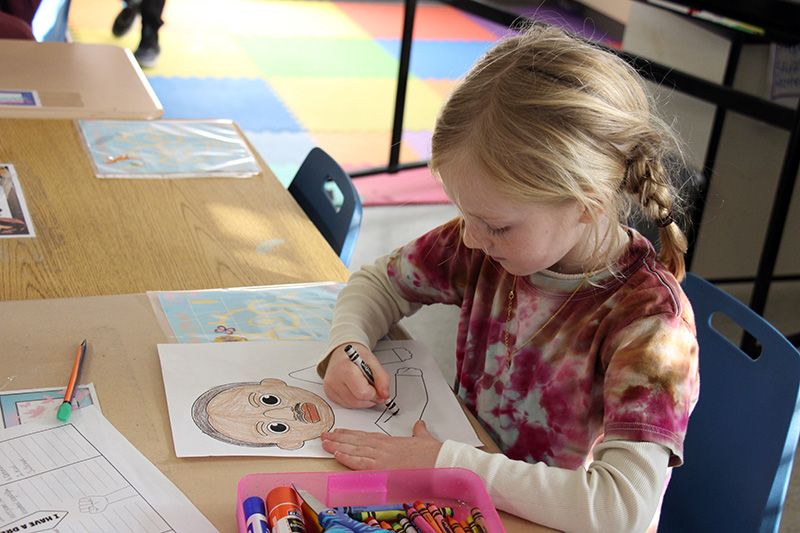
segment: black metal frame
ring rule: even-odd
[[[716,109],[703,170],[708,184],[713,174],[723,125],[727,112],[735,112],[790,132],[756,276],[743,281],[754,281],[749,307],[758,313],[763,314],[772,280],[796,279],[800,276],[775,276],[774,271],[797,175],[800,168],[800,103],[797,109],[788,108],[731,88],[743,40],[753,38],[731,31],[732,44],[722,84],[714,83],[632,54],[609,48],[636,68],[645,78],[715,105]],[[426,162],[399,164],[399,157],[415,15],[418,0],[404,0],[405,9],[393,129],[388,165],[384,168],[367,170],[351,173],[355,177],[385,172],[394,173],[405,169],[425,166]],[[487,2],[479,0],[439,0],[458,9],[510,27],[530,19]],[[702,215],[702,207],[705,202],[705,192],[701,192],[701,200],[693,215],[693,232],[689,235],[691,244],[687,258],[687,267],[691,266],[696,234]],[[800,41],[800,28],[797,35],[785,32],[783,27],[767,36],[783,43]],[[725,283],[733,280],[717,279],[713,283]]]

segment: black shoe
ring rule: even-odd
[[[117,16],[114,21],[112,28],[112,34],[116,37],[120,37],[126,34],[131,28],[136,18],[140,14],[141,8],[141,2],[129,2],[126,5]]]
[[[134,57],[142,68],[151,68],[157,66],[160,50],[157,27],[152,26],[144,23],[142,29],[142,37],[138,49],[134,53]]]
[[[141,68],[152,68],[157,66],[160,53],[160,48],[158,44],[148,46],[144,44],[140,44],[139,48],[134,52],[134,56]]]

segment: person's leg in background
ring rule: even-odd
[[[126,34],[131,28],[141,10],[141,0],[126,0],[123,8],[114,20],[112,27],[112,34],[117,37],[120,37]]]
[[[161,17],[165,6],[165,0],[141,0],[141,7],[142,27],[141,40],[138,48],[134,55],[141,67],[146,68],[156,67],[160,53],[159,39],[158,36],[159,28],[163,25],[163,21]]]
[[[133,54],[142,69],[156,67],[160,53],[158,34],[160,28],[163,24],[162,16],[166,0],[125,0],[125,6],[116,18],[112,27],[112,33],[119,37],[129,31],[137,16],[141,14],[141,40],[138,48]]]

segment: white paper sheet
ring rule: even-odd
[[[158,346],[176,452],[179,457],[228,455],[253,455],[309,457],[331,457],[322,448],[319,435],[330,427],[350,428],[399,436],[411,436],[414,422],[423,419],[431,433],[440,440],[453,439],[475,446],[482,444],[424,343],[417,341],[381,341],[374,352],[392,378],[391,395],[401,410],[393,417],[384,406],[350,411],[325,398],[321,380],[316,373],[316,361],[326,344],[312,341],[265,341],[255,342],[188,344],[163,344]]]
[[[0,431],[0,531],[105,533],[109,532],[154,533],[175,531],[216,532],[215,528],[174,485],[105,419],[96,407],[88,406],[72,413],[68,422],[59,422],[54,418],[52,423],[31,422]]]

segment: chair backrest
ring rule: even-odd
[[[320,148],[313,148],[307,156],[289,186],[288,190],[340,258],[345,265],[349,266],[360,228],[362,216],[362,204],[350,177],[335,160]]]
[[[696,318],[699,344],[700,397],[689,423],[684,449],[685,465],[674,469],[664,500],[659,527],[659,533],[704,531],[747,532],[777,532],[800,433],[800,353],[775,328],[746,306],[720,289],[691,273],[682,284],[692,304]],[[714,313],[722,313],[755,337],[761,346],[761,353],[754,359],[712,327],[711,320]]]
[[[42,0],[31,23],[33,33],[37,41],[42,42],[67,42],[68,19],[71,0]]]

